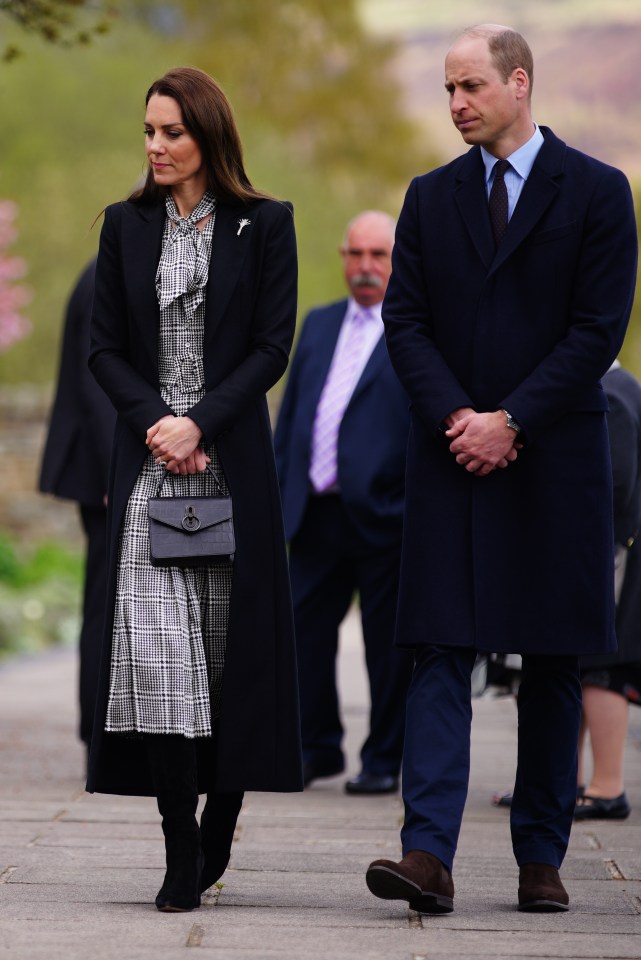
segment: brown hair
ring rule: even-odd
[[[511,28],[490,24],[484,24],[467,28],[460,36],[468,36],[481,37],[487,39],[488,47],[492,60],[504,83],[506,83],[515,69],[522,68],[527,73],[530,84],[530,94],[533,86],[533,57],[530,47],[522,35]]]
[[[244,169],[242,147],[231,106],[218,83],[205,72],[195,68],[179,67],[171,70],[154,82],[147,92],[145,104],[156,94],[173,98],[180,107],[184,125],[197,142],[202,154],[207,176],[207,189],[219,199],[239,203],[268,197],[253,187]],[[143,203],[153,202],[166,195],[167,189],[156,184],[150,167],[143,186],[132,193],[128,200]]]

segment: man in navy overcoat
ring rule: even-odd
[[[406,694],[412,666],[411,653],[394,648],[394,629],[400,564],[406,447],[409,424],[408,400],[389,362],[381,316],[381,304],[390,274],[395,222],[385,213],[368,210],[349,224],[341,251],[350,299],[312,310],[306,318],[293,361],[275,433],[276,456],[288,539],[298,659],[305,784],[344,770],[343,735],[336,684],[336,661],[339,626],[358,590],[371,698],[370,729],[361,751],[362,770],[345,784],[348,793],[385,794],[397,790],[402,753]]]
[[[518,906],[529,911],[566,910],[569,900],[558,874],[567,847],[575,803],[578,726],[582,707],[577,655],[614,650],[612,494],[604,394],[600,382],[622,343],[632,303],[636,265],[636,232],[630,188],[622,173],[568,147],[548,129],[534,124],[531,116],[532,56],[523,37],[506,27],[486,25],[466,30],[449,50],[444,68],[452,118],[471,151],[411,183],[397,227],[392,273],[383,312],[390,357],[412,403],[397,642],[416,646],[416,663],[409,693],[403,779],[405,809],[402,862],[374,861],[366,876],[371,892],[386,899],[407,899],[414,908],[437,913],[453,909],[452,866],[469,782],[470,675],[477,650],[519,652],[523,657],[523,677],[519,693],[518,765],[511,816],[513,850],[520,868]]]

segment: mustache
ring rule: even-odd
[[[351,287],[365,287],[363,286],[379,288],[383,286],[381,278],[375,275],[364,272],[362,273],[353,275],[351,279]]]

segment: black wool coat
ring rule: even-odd
[[[90,324],[96,263],[94,258],[84,269],[70,297],[66,313],[56,393],[43,454],[39,483],[39,491],[94,507],[103,507],[109,469],[111,442],[116,418],[114,409],[108,398],[89,371],[87,364],[90,338]]]
[[[295,327],[297,288],[296,244],[290,205],[266,199],[241,206],[218,202],[207,292],[203,351],[206,393],[187,413],[203,431],[205,445],[215,441],[233,499],[236,547],[221,710],[215,749],[216,785],[218,790],[299,790],[302,784],[295,650],[285,543],[270,424],[265,395],[286,369]],[[108,602],[94,738],[91,749],[87,790],[108,793],[154,795],[140,740],[104,733],[116,580],[118,535],[128,498],[146,455],[146,429],[171,411],[160,396],[157,365],[159,314],[155,283],[165,217],[165,206],[126,203],[107,207],[100,242],[93,313],[90,368],[118,411],[109,489],[110,540]]]
[[[571,655],[603,653],[615,650],[613,571],[612,484],[606,421],[607,401],[599,381],[616,356],[623,340],[635,290],[637,239],[631,191],[623,173],[569,147],[544,127],[544,140],[498,249],[492,237],[482,157],[478,146],[451,163],[412,182],[398,222],[392,272],[382,311],[390,357],[413,407],[408,451],[403,552],[398,614],[398,639],[401,644],[471,645],[486,651]],[[480,479],[458,466],[439,427],[449,413],[462,406],[481,412],[507,409],[522,427],[523,448],[515,462]]]

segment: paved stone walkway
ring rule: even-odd
[[[471,788],[455,870],[455,913],[440,917],[421,917],[400,903],[375,900],[366,889],[363,872],[372,857],[400,855],[398,832],[402,809],[399,797],[353,798],[342,793],[343,776],[319,782],[300,795],[250,794],[243,808],[231,863],[221,892],[192,914],[158,914],[152,903],[163,876],[164,853],[154,800],[86,795],[83,788],[84,751],[75,736],[75,655],[60,651],[0,667],[0,960],[189,960],[190,956],[225,960],[487,960],[499,958],[641,958],[641,710],[632,709],[627,759],[627,788],[634,809],[629,821],[576,826],[563,872],[573,906],[568,914],[530,915],[516,911],[517,870],[511,854],[507,814],[488,803],[494,789],[510,786],[515,759],[515,711],[510,699],[476,700]],[[344,632],[340,670],[351,773],[358,770],[357,752],[366,724],[366,696],[358,631],[352,619]]]

